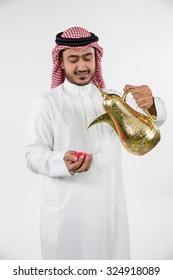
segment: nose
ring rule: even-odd
[[[78,70],[80,71],[84,71],[86,68],[85,61],[82,59],[81,58],[78,62]]]

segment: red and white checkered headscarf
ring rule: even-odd
[[[65,75],[64,71],[61,67],[60,63],[59,54],[61,50],[68,49],[82,50],[87,47],[91,47],[95,48],[96,60],[96,67],[94,75],[91,82],[97,85],[101,88],[105,88],[105,84],[102,75],[101,61],[103,54],[103,50],[96,41],[91,43],[83,46],[75,46],[74,44],[71,46],[57,44],[53,50],[52,53],[53,66],[52,75],[51,88],[54,88],[63,83],[65,79]],[[72,39],[81,38],[86,38],[91,37],[93,33],[91,33],[85,29],[80,27],[72,27],[63,32],[61,35],[62,38]]]

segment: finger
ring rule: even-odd
[[[135,100],[138,101],[136,100],[147,102],[152,102],[153,98],[151,91],[147,90],[144,90],[144,89],[140,91],[135,90],[137,91],[132,91],[132,94]]]
[[[134,95],[134,98],[137,104],[140,108],[150,108],[153,104],[153,97],[149,95],[141,95],[139,94],[137,95],[138,94]]]
[[[130,84],[126,84],[123,89],[123,91],[127,91],[131,89],[136,88],[136,86]]]
[[[90,154],[91,155],[87,155],[84,159],[83,164],[82,162],[81,166],[75,171],[79,173],[82,172],[88,171],[91,165],[92,161],[92,155]]]
[[[74,151],[67,151],[65,154],[63,160],[64,158],[65,162],[69,161],[74,162],[78,161],[78,157],[74,155]]]
[[[133,91],[132,94],[133,97],[137,103],[138,104],[140,103],[141,105],[141,101],[143,103],[148,103],[152,105],[153,103],[153,97],[151,91],[147,90],[144,90],[140,91]]]
[[[124,90],[128,91],[126,90],[130,90],[132,94],[141,93],[149,93],[151,91],[147,85],[145,85],[137,86],[128,84],[128,86],[127,84],[124,88]]]
[[[149,109],[153,104],[153,99],[152,101],[142,100],[137,100],[136,103],[139,108],[144,109]]]
[[[66,164],[68,168],[69,172],[70,171],[76,172],[80,167],[80,165],[81,167],[84,161],[84,156],[80,156],[80,158],[77,158],[77,161],[67,161]]]

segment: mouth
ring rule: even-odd
[[[85,80],[89,74],[89,71],[84,71],[86,72],[76,72],[75,75],[81,80]]]

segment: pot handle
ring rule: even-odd
[[[152,121],[155,121],[156,120],[156,116],[155,115],[151,115],[148,110],[149,109],[143,109],[143,110]],[[131,93],[131,90],[130,89],[125,92],[124,93],[122,97],[123,101],[127,102],[126,101],[126,98],[129,93]]]

